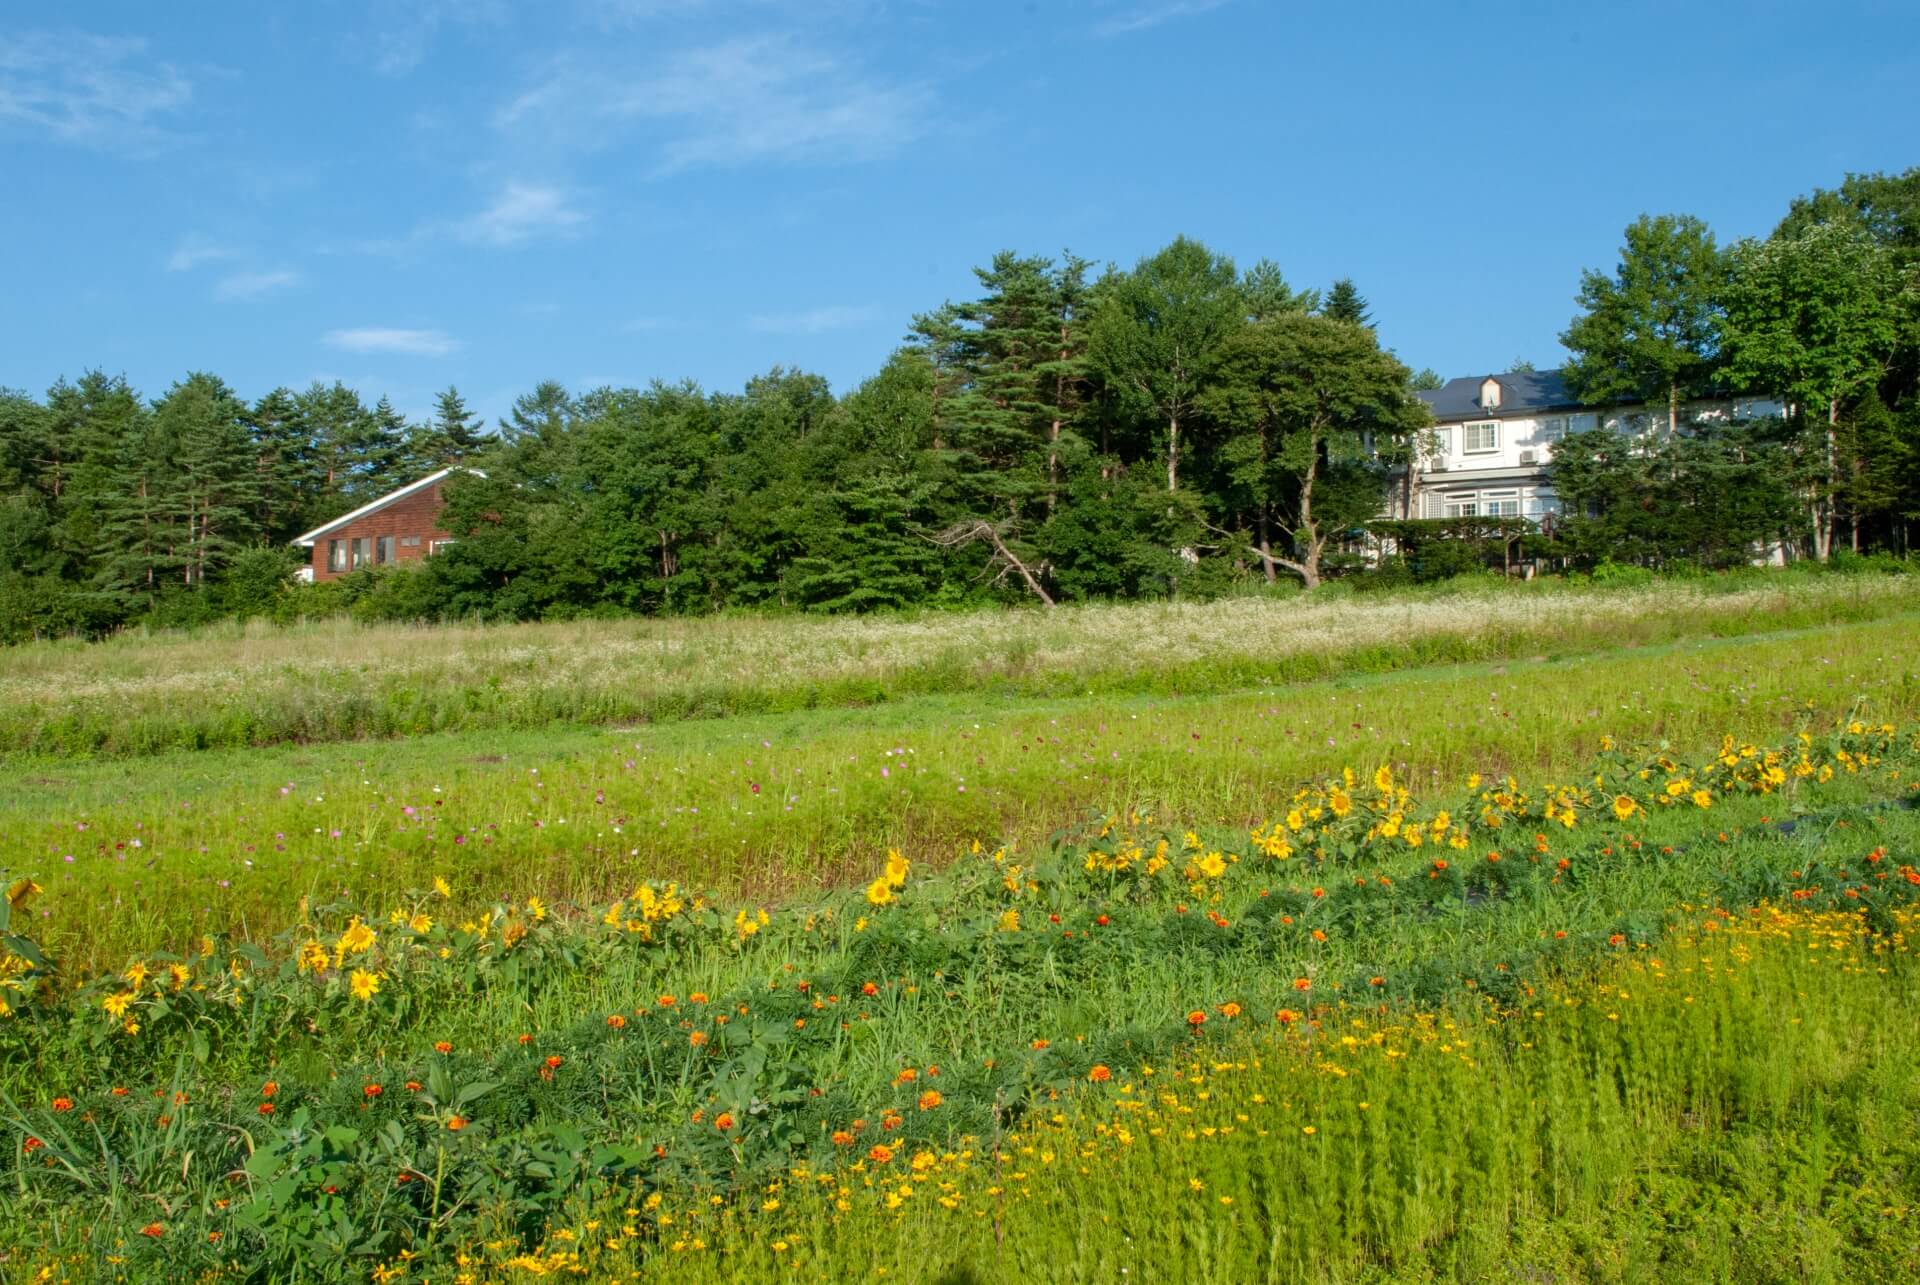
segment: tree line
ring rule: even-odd
[[[726,394],[684,383],[573,392],[542,382],[489,431],[450,387],[423,424],[337,383],[244,400],[215,375],[194,372],[152,401],[99,370],[56,383],[43,398],[0,391],[0,640],[277,610],[510,618],[772,606],[823,611],[1224,593],[1237,586],[1407,575],[1404,560],[1365,557],[1358,536],[1405,487],[1406,465],[1431,445],[1428,412],[1415,393],[1441,382],[1384,349],[1356,284],[1296,290],[1270,260],[1244,267],[1184,236],[1127,269],[1007,251],[976,271],[976,296],[922,313],[879,372],[842,396],[815,375],[779,367]],[[1920,496],[1914,465],[1920,436],[1920,169],[1898,176],[1859,176],[1796,201],[1771,237],[1722,249],[1699,219],[1661,215],[1631,225],[1616,269],[1583,275],[1565,373],[1582,399],[1670,407],[1735,388],[1788,404],[1785,418],[1700,425],[1637,437],[1582,433],[1560,444],[1553,472],[1567,511],[1528,551],[1572,563],[1731,564],[1766,543],[1825,559],[1835,547],[1904,549]],[[474,467],[447,487],[452,546],[420,567],[359,572],[337,584],[291,588],[289,538],[430,470],[454,462]],[[1490,555],[1454,546],[1422,565],[1456,571]],[[1514,533],[1504,532],[1493,565],[1513,560]]]

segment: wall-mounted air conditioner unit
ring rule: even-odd
[[[1533,465],[1537,462],[1538,454],[1535,450],[1524,450],[1520,452],[1519,460],[1521,465]]]
[[[1438,458],[1431,461],[1429,465],[1429,471],[1434,472],[1448,471],[1448,461],[1444,458]]]

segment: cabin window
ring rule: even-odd
[[[1484,491],[1479,494],[1480,514],[1484,516],[1497,517],[1519,516],[1520,504],[1518,491]]]
[[[375,538],[375,555],[374,560],[376,565],[391,565],[395,560],[396,537],[391,535],[384,535]]]
[[[437,554],[456,542],[452,539],[441,539],[432,541],[429,546],[429,555]]]
[[[1464,495],[1448,497],[1445,503],[1445,516],[1449,518],[1476,517],[1479,513],[1475,498],[1471,492]]]
[[[421,536],[403,536],[400,541],[401,547],[415,548],[420,546],[421,542]]]
[[[351,544],[351,560],[352,568],[356,570],[371,564],[372,554],[372,539],[363,537],[352,539]]]
[[[1463,430],[1463,451],[1470,454],[1477,453],[1489,453],[1499,450],[1499,424],[1495,422],[1465,424]]]
[[[347,542],[342,539],[329,539],[327,546],[327,568],[329,572],[343,572],[348,569],[347,558]]]
[[[1548,418],[1543,423],[1537,438],[1543,442],[1558,442],[1564,437],[1566,432],[1567,420],[1563,418]]]

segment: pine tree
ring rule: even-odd
[[[486,442],[483,418],[470,412],[457,388],[451,385],[436,396],[435,412],[426,437],[430,458],[422,461],[436,468],[457,464],[480,451]]]
[[[1349,322],[1370,328],[1373,324],[1367,301],[1358,291],[1352,279],[1343,277],[1333,283],[1321,308],[1322,315],[1332,319]]]

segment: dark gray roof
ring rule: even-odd
[[[1559,371],[1505,372],[1490,376],[1502,386],[1500,405],[1496,408],[1481,407],[1480,396],[1482,385],[1489,376],[1477,375],[1453,379],[1438,389],[1417,393],[1429,405],[1436,420],[1442,421],[1490,416],[1514,416],[1548,410],[1573,408],[1581,404],[1569,389]]]

